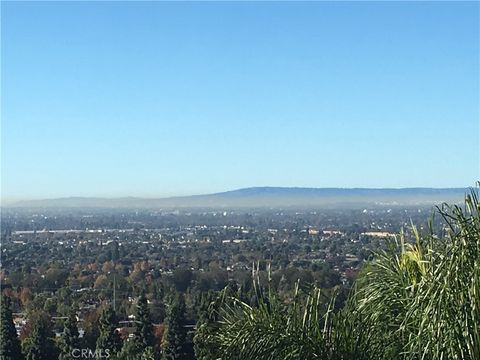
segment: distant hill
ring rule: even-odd
[[[187,208],[195,208],[202,207],[206,208],[219,207],[231,208],[238,207],[325,207],[375,205],[432,205],[444,202],[457,203],[462,201],[469,188],[416,188],[384,189],[358,188],[313,188],[291,187],[253,187],[213,194],[151,199],[147,198],[128,197],[116,198],[75,197],[53,199],[22,201],[8,206],[27,208],[35,207],[62,208]]]

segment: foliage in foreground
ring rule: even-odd
[[[2,295],[1,297],[0,310],[0,359],[4,359],[21,360],[22,358],[20,343],[17,334],[13,320],[12,312],[10,306],[10,298]]]
[[[314,288],[304,295],[297,289],[294,300],[289,304],[285,304],[269,291],[262,292],[257,279],[258,305],[252,306],[234,297],[226,297],[219,312],[221,319],[214,325],[216,331],[210,331],[205,342],[214,346],[221,359],[357,359],[456,359],[469,360],[480,359],[480,208],[477,191],[473,190],[465,199],[465,206],[444,206],[436,210],[445,224],[445,235],[439,238],[432,233],[422,235],[413,227],[416,239],[415,244],[405,243],[402,233],[389,249],[377,251],[373,261],[368,264],[357,281],[346,305],[341,311],[334,312],[334,299],[326,309],[320,303],[321,289]]]

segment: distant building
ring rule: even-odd
[[[394,237],[396,236],[396,234],[388,232],[382,231],[368,231],[370,232],[365,232],[361,233],[362,236],[381,237],[381,238]]]

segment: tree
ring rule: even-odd
[[[136,339],[141,345],[143,349],[150,346],[154,346],[155,340],[153,332],[153,327],[151,318],[146,297],[143,290],[137,302],[137,318],[136,316],[137,324],[135,334]]]
[[[153,347],[147,347],[143,352],[141,355],[141,360],[153,360],[157,357],[155,357],[155,353]]]
[[[100,333],[96,343],[96,349],[101,353],[105,353],[108,349],[110,353],[116,353],[120,348],[121,344],[121,340],[119,335],[116,331],[117,320],[115,312],[111,306],[106,306],[103,310],[100,317],[99,321]]]
[[[33,328],[30,337],[25,340],[25,344],[24,351],[26,355],[26,360],[48,360],[58,358],[58,351],[52,339],[53,335],[51,329],[51,321],[48,315],[43,312],[39,312],[31,315],[31,320],[33,323]]]
[[[306,293],[301,293],[298,285],[292,302],[287,305],[271,290],[262,292],[259,278],[255,275],[256,300],[253,306],[232,296],[223,296],[220,311],[221,319],[214,324],[203,323],[195,340],[199,360],[210,359],[209,353],[217,354],[214,358],[226,358],[234,360],[268,360],[273,359],[296,360],[306,359],[345,360],[372,360],[385,359],[377,356],[379,350],[371,342],[369,334],[361,331],[362,320],[346,307],[345,312],[334,313],[334,298],[326,308],[322,302],[321,289],[314,287]]]
[[[99,317],[100,315],[98,311],[91,311],[85,315],[83,323],[84,335],[82,339],[82,343],[85,348],[94,349],[96,348],[96,342],[100,334],[98,325],[99,321]]]
[[[193,277],[192,271],[188,269],[184,269],[178,268],[180,269],[176,269],[173,273],[173,281],[175,286],[177,290],[181,292],[185,292],[190,285],[191,281]]]
[[[118,261],[120,257],[119,250],[119,246],[117,241],[114,241],[111,246],[112,246],[111,253],[111,260],[114,262]]]
[[[47,341],[45,333],[45,329],[38,325],[34,327],[28,346],[28,350],[26,356],[26,360],[47,360],[48,358],[46,347],[46,341]]]
[[[76,312],[76,308],[72,307],[71,311],[64,325],[64,335],[61,354],[59,358],[63,360],[67,360],[73,359],[73,354],[72,356],[74,350],[79,348],[79,334],[77,325]]]
[[[0,359],[11,360],[18,360],[23,359],[21,351],[20,343],[18,338],[13,319],[11,308],[11,302],[10,298],[6,296],[2,296],[1,305],[1,315],[0,332]]]
[[[374,260],[362,273],[357,282],[357,291],[355,296],[358,300],[357,310],[371,327],[365,330],[377,337],[385,344],[385,351],[387,356],[401,349],[405,359],[409,358],[469,360],[480,359],[480,276],[480,205],[478,191],[472,190],[470,195],[466,196],[464,206],[444,206],[436,210],[447,227],[446,236],[438,237],[432,232],[422,235],[414,225],[412,229],[416,243],[407,242],[402,233],[392,244],[390,249],[376,251]]]
[[[54,288],[58,288],[63,287],[68,277],[68,273],[67,271],[63,269],[58,267],[59,266],[58,264],[54,264],[45,274],[45,279],[46,287]]]
[[[23,287],[19,295],[19,298],[22,303],[23,306],[25,307],[28,301],[31,300],[32,296],[32,293],[29,287]]]
[[[215,297],[213,292],[210,291],[202,296],[200,307],[198,313],[197,329],[193,340],[194,344],[195,357],[199,360],[205,360],[214,359],[218,358],[215,344],[210,340],[217,329],[215,322],[219,320],[216,314],[218,310]]]
[[[142,349],[142,344],[135,339],[125,341],[121,350],[121,351],[116,354],[115,360],[154,360],[159,358],[155,354],[153,347],[147,347],[144,349]]]
[[[139,360],[140,357],[143,351],[142,344],[135,338],[130,340],[126,340],[123,344],[121,351],[118,352],[116,356],[116,360]]]
[[[163,360],[182,360],[187,358],[186,339],[187,334],[184,326],[185,322],[185,303],[182,295],[178,295],[171,306],[167,319],[167,329],[164,335],[163,344],[164,351],[163,356]]]

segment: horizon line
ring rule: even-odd
[[[103,199],[107,200],[124,199],[142,199],[146,200],[161,199],[168,199],[201,196],[216,195],[239,191],[250,189],[298,189],[319,190],[324,189],[347,190],[409,190],[413,189],[450,190],[466,190],[470,188],[475,188],[475,186],[450,186],[446,187],[422,186],[392,187],[344,187],[326,186],[322,187],[300,186],[250,186],[221,191],[200,193],[160,195],[162,194],[154,195],[114,195],[110,196],[106,195],[76,195],[54,196],[50,197],[44,196],[25,198],[14,197],[8,198],[1,197],[1,206],[4,207],[17,203],[35,201],[46,201],[72,199]]]

